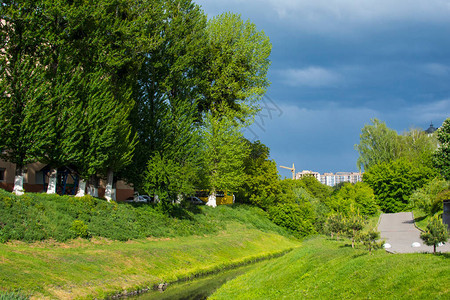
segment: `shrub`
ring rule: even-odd
[[[443,243],[447,241],[449,236],[448,229],[447,225],[442,222],[437,216],[433,216],[435,217],[431,218],[426,228],[426,231],[420,234],[420,236],[424,243],[429,246],[433,246],[433,253],[436,254],[436,247],[439,243]]]
[[[81,220],[74,220],[70,229],[73,233],[75,236],[83,238],[89,238],[90,236],[90,234],[88,230],[88,226]]]
[[[428,215],[431,216],[443,210],[442,200],[448,199],[449,194],[450,182],[439,178],[432,179],[433,180],[414,192],[411,196],[412,203]]]
[[[269,211],[269,217],[274,223],[287,229],[293,233],[297,236],[302,237],[315,233],[314,222],[314,213],[312,208],[309,203],[294,204],[296,203],[287,203],[285,204],[279,204],[270,208]]]

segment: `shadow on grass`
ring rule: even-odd
[[[446,259],[450,258],[450,253],[444,253],[438,252],[434,255],[445,258]]]
[[[425,219],[427,216],[426,215],[424,216],[416,217],[414,220],[414,222],[419,222]]]

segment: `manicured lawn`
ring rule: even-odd
[[[322,237],[317,237],[304,242],[301,247],[278,259],[269,262],[258,270],[254,270],[231,281],[220,288],[210,299],[450,299],[450,290],[448,284],[450,280],[450,255],[435,256],[430,254],[388,254],[383,250],[378,250],[372,256],[362,249],[353,249],[349,246],[349,242],[338,242]]]

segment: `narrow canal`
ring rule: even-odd
[[[152,291],[136,296],[125,298],[128,299],[136,299],[140,300],[157,299],[192,300],[205,299],[216,291],[220,287],[228,281],[251,270],[259,268],[269,261],[262,261],[256,263],[210,275],[201,277],[188,281],[180,282],[167,286],[166,290],[162,292],[158,291]]]

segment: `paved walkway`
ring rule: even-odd
[[[378,227],[378,231],[380,231],[381,238],[391,245],[391,249],[385,249],[390,252],[397,253],[433,252],[433,246],[426,246],[420,238],[420,231],[415,227],[412,212],[400,212],[402,213],[386,214],[381,215]],[[445,245],[436,248],[436,252],[450,252],[450,244],[448,241]],[[419,243],[421,247],[412,247],[412,243]]]

